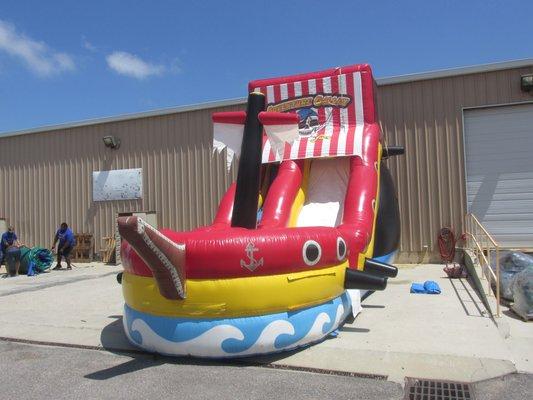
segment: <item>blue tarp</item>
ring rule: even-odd
[[[30,263],[33,263],[33,273],[35,274],[43,272],[48,269],[51,265],[53,261],[53,256],[50,250],[44,248],[38,247],[30,248],[23,246],[20,249],[21,253],[20,266],[19,273],[23,274],[27,274],[30,269]]]
[[[410,291],[410,293],[421,294],[440,294],[441,290],[439,286],[436,282],[432,281],[426,281],[422,284],[423,283],[412,283]]]

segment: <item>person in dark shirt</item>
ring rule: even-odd
[[[72,230],[68,227],[67,223],[63,222],[60,227],[56,232],[52,246],[52,251],[54,248],[57,242],[58,243],[57,252],[57,265],[52,269],[57,270],[62,269],[61,261],[63,257],[67,264],[67,269],[70,270],[72,269],[70,259],[70,254],[72,250],[75,245],[75,238]]]
[[[10,226],[7,231],[2,234],[1,239],[1,249],[3,253],[4,253],[7,248],[11,246],[20,246],[20,244],[18,240],[18,238],[14,230],[14,227]]]

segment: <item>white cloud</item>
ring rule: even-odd
[[[95,52],[98,50],[97,47],[87,40],[85,36],[83,36],[82,39],[82,46],[87,50],[92,51],[90,52]]]
[[[163,74],[168,69],[163,65],[156,65],[143,60],[134,54],[122,51],[115,51],[106,57],[106,60],[109,67],[116,72],[123,75],[139,79],[143,79],[150,76],[155,76]]]
[[[14,25],[0,19],[0,50],[20,60],[33,72],[41,76],[47,76],[59,73],[65,71],[71,71],[75,69],[75,64],[71,56],[65,53],[55,51],[51,49],[43,42],[39,42],[32,39],[17,31]]]

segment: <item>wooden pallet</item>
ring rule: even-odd
[[[73,250],[73,261],[80,262],[91,262],[93,259],[94,248],[93,243],[93,235],[87,234],[81,233],[83,234],[75,234],[76,241],[76,245]]]
[[[115,256],[116,242],[114,236],[109,236],[111,237],[103,237],[102,240],[102,247],[100,250],[100,254],[102,262],[107,263],[109,263],[114,262]]]

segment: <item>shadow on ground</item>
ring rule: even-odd
[[[491,318],[483,303],[478,297],[475,285],[468,278],[448,278],[461,305],[466,315],[472,317]]]
[[[102,347],[107,351],[112,353],[131,357],[131,359],[119,365],[115,366],[86,375],[85,378],[96,380],[104,380],[145,369],[159,366],[165,364],[196,365],[223,366],[244,367],[257,366],[277,368],[283,368],[283,365],[273,365],[274,362],[278,362],[282,360],[306,349],[308,346],[297,349],[264,356],[253,356],[223,360],[207,359],[188,357],[167,356],[156,354],[152,354],[136,348],[130,344],[124,332],[122,316],[118,315],[112,315],[108,317],[114,320],[101,331],[101,339]],[[341,330],[364,333],[370,331],[367,329],[344,326],[339,329]],[[333,339],[333,336],[328,336],[325,340]]]
[[[95,380],[105,380],[117,377],[122,375],[131,373],[139,371],[148,368],[154,367],[166,363],[166,361],[162,360],[155,359],[151,359],[147,356],[136,356],[130,360],[121,364],[89,374],[83,376],[88,379]]]
[[[123,323],[121,315],[110,315],[108,318],[112,319],[112,322],[105,326],[102,331],[100,336],[100,340],[103,348],[108,351],[113,353],[138,352],[128,341],[123,328]]]
[[[524,322],[523,318],[522,318],[509,308],[510,309],[503,310],[502,313],[508,317],[519,321]]]

